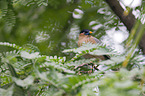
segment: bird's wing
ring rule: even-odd
[[[99,59],[100,57],[103,61],[104,60],[110,59],[110,56],[108,55],[102,55],[103,57],[100,56]],[[95,41],[97,43],[101,43],[101,41],[100,41],[96,38],[92,36],[92,37]]]
[[[98,39],[94,37],[93,39],[97,42],[95,43],[101,43]]]
[[[93,44],[97,43],[101,43],[98,39],[92,36],[91,35],[89,42],[90,40]]]

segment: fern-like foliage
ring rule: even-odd
[[[10,9],[8,9],[7,12],[6,16],[4,17],[6,22],[6,25],[9,26],[14,26],[16,22],[16,19],[14,11]]]
[[[73,59],[72,57],[72,61],[83,55],[88,53],[92,55],[109,55],[111,56],[115,55],[116,56],[121,54],[117,52],[113,49],[109,47],[109,48],[105,46],[107,45],[99,44],[94,44],[88,43],[86,44],[85,44],[82,46],[78,48],[71,49],[67,49],[62,52],[72,52],[76,53],[76,55]]]
[[[105,47],[107,46],[102,44],[98,44],[86,43],[88,44],[83,44],[81,47],[77,48],[64,50],[63,52],[69,52],[82,53],[89,53],[95,55],[100,55],[113,54],[118,54],[116,51],[109,47]]]
[[[47,96],[53,95],[60,96],[66,95],[70,96],[81,95],[89,95],[94,96],[99,93],[101,96],[105,96],[112,93],[114,94],[118,94],[120,89],[123,92],[120,96],[124,94],[128,94],[126,96],[133,95],[131,96],[137,96],[137,94],[141,93],[142,88],[138,88],[138,83],[142,81],[145,76],[143,75],[144,73],[143,68],[145,67],[135,63],[141,63],[143,66],[144,58],[142,55],[134,55],[127,66],[134,65],[133,67],[127,68],[132,71],[124,69],[118,70],[121,68],[121,64],[125,59],[125,55],[121,54],[121,55],[112,49],[110,49],[104,45],[87,44],[79,48],[72,49],[68,49],[62,52],[75,52],[77,55],[70,60],[66,61],[66,57],[51,56],[41,55],[38,48],[35,45],[27,44],[22,47],[15,44],[11,44],[6,42],[0,42],[0,46],[7,46],[13,48],[17,50],[3,53],[0,54],[1,60],[1,65],[0,70],[2,74],[0,77],[2,82],[2,87],[0,90],[5,90],[1,94],[3,94],[8,91],[12,93],[7,94],[19,94],[19,96],[23,96],[23,95],[28,93],[32,95],[40,94],[39,95],[45,94]],[[79,57],[87,53],[91,54],[100,55],[105,55],[105,52],[112,58],[108,60],[99,61],[93,58],[91,59],[83,59]],[[89,70],[87,74],[83,74],[79,71],[86,70],[83,68],[87,68],[92,71]],[[22,90],[20,95],[18,89]],[[98,53],[90,53],[92,52],[100,52]],[[138,92],[134,94],[130,92]],[[103,68],[96,68],[100,66]],[[99,91],[96,89],[99,88]],[[87,66],[91,65],[91,67]],[[23,91],[26,90],[27,92]]]
[[[34,5],[35,4],[39,6],[48,6],[48,5],[54,8],[57,8],[59,5],[64,4],[64,2],[66,2],[66,0],[55,0],[55,1],[54,0],[13,0],[13,3],[15,6],[19,4],[21,5],[24,5],[24,6],[30,6],[30,5]],[[63,2],[63,3],[62,3]]]
[[[126,69],[122,69],[118,72],[110,72],[106,73],[102,79],[100,80],[98,84],[99,84],[99,86],[100,96],[106,96],[104,95],[110,96],[114,95],[115,96],[138,96],[141,92],[140,88],[142,87],[138,87],[138,85],[137,81],[133,81],[133,79],[135,79],[137,75],[139,75],[141,71],[137,69],[133,69],[132,71],[127,71]],[[140,76],[137,77],[140,78]],[[119,92],[120,94],[117,93]]]
[[[33,4],[37,4],[39,6],[43,5],[46,6],[48,5],[47,2],[48,4],[47,0],[13,0],[14,5],[19,4],[26,6],[29,6]]]

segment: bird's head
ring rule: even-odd
[[[81,31],[80,34],[81,35],[91,35],[93,32],[87,29],[85,29]]]

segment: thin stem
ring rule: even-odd
[[[144,25],[140,23],[139,26],[140,24],[139,28],[140,26],[139,32],[134,32],[137,33],[138,33],[135,39],[131,49],[130,53],[128,53],[128,54],[125,61],[122,63],[122,66],[125,67],[127,66],[130,59],[134,51],[139,43],[139,42],[141,39],[144,33],[144,29],[145,25]],[[138,23],[137,22],[137,24],[138,24]]]
[[[140,24],[140,22],[138,20],[135,25],[132,29],[130,35],[126,44],[126,46],[128,49],[131,45],[131,41],[133,40],[133,38],[135,35]]]

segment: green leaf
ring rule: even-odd
[[[0,88],[0,96],[12,96],[13,92],[14,85],[13,87],[13,85],[7,89],[4,89]]]
[[[67,90],[65,91],[70,92],[76,89],[82,85],[84,85],[91,82],[98,80],[99,77],[98,74],[94,73],[94,74],[89,75],[91,76],[87,75],[77,76],[73,76],[66,78],[64,78],[63,82],[60,83],[60,86],[62,86],[64,90]]]
[[[13,81],[18,85],[24,87],[28,87],[28,86],[33,84],[34,78],[34,77],[29,75],[28,77],[23,80],[13,77]]]
[[[75,72],[69,69],[65,68],[65,66],[58,64],[45,62],[44,65],[45,67],[49,67],[49,66],[59,70],[63,72],[72,73],[74,74]]]
[[[101,61],[97,64],[104,65],[102,64],[108,65],[112,65],[112,66],[119,63],[123,62],[125,60],[125,56],[115,56],[111,57],[109,60]]]
[[[76,66],[74,67],[81,65],[82,64],[86,64],[91,63],[96,60],[94,59],[80,59],[82,60],[78,60],[74,62],[65,63],[64,65],[71,66]]]
[[[25,51],[21,51],[21,53],[20,51],[21,57],[28,59],[34,59],[39,57],[39,52],[31,53]]]

